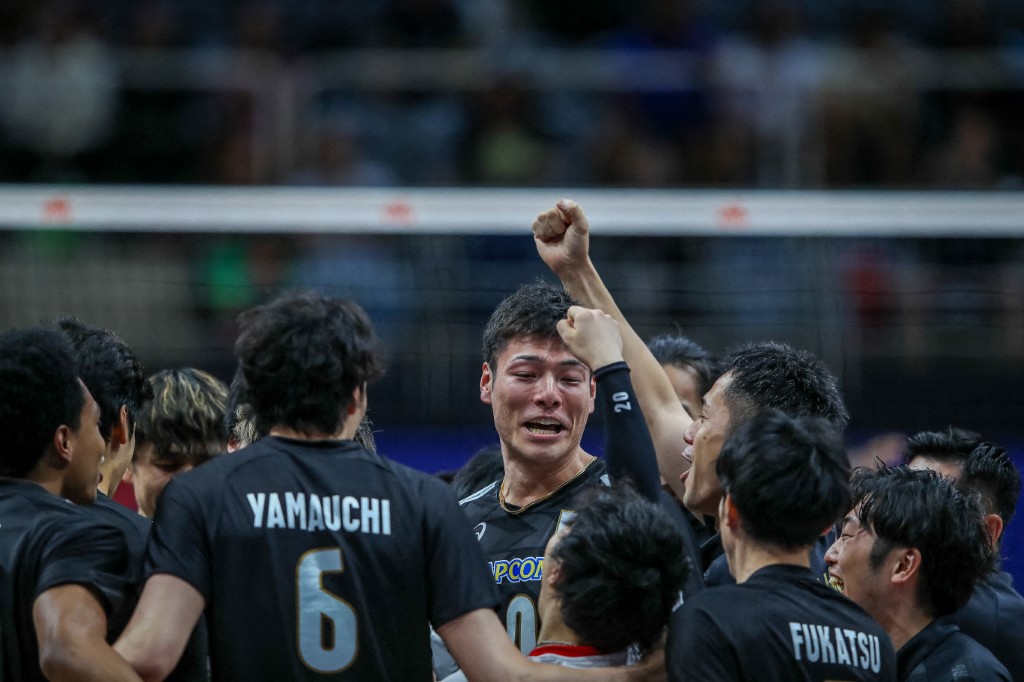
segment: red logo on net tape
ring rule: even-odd
[[[55,198],[47,201],[43,204],[43,220],[47,222],[71,222],[71,204],[69,200],[65,198]]]
[[[391,224],[406,225],[412,224],[415,220],[414,211],[412,205],[406,201],[400,200],[388,203],[384,206],[382,216],[383,222]]]
[[[730,229],[738,229],[750,227],[749,216],[749,211],[742,204],[734,202],[725,205],[720,208],[717,215],[717,223],[719,227]]]

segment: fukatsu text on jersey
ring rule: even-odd
[[[253,524],[255,528],[300,530],[312,532],[324,530],[354,532],[381,535],[391,535],[391,504],[389,499],[335,495],[319,495],[301,492],[267,493],[260,492],[246,494],[253,516]]]
[[[790,622],[789,627],[796,660],[852,666],[878,673],[881,669],[881,648],[878,636],[850,629],[829,626]]]

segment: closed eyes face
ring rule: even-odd
[[[129,469],[136,500],[140,513],[149,518],[153,518],[159,498],[167,484],[172,478],[193,468],[191,464],[162,457],[156,454],[153,444],[148,443],[136,449],[135,458]]]

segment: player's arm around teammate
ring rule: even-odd
[[[493,611],[486,609],[477,609],[438,627],[438,632],[470,681],[488,682],[543,681],[547,680],[629,682],[657,681],[667,679],[663,651],[659,650],[648,655],[641,664],[627,668],[612,668],[597,670],[578,670],[530,662],[522,655],[509,638]],[[145,680],[160,680],[171,670],[180,656],[204,604],[203,596],[187,583],[173,576],[158,574],[150,578],[131,623],[114,647]]]
[[[125,663],[106,643],[107,616],[89,588],[76,584],[66,584],[46,590],[33,603],[33,618],[39,643],[40,666],[48,679],[55,681],[65,680],[79,682],[121,680],[136,680],[135,675],[125,667]]]
[[[143,680],[162,680],[172,671],[180,658],[205,606],[205,601],[200,592],[184,580],[168,574],[155,574],[148,579],[135,611],[125,631],[115,644],[114,649],[127,661]]]
[[[539,255],[560,279],[567,290],[584,305],[601,310],[610,315],[619,323],[623,342],[623,355],[632,370],[633,382],[654,442],[661,474],[680,498],[683,492],[680,476],[689,466],[681,455],[684,446],[684,434],[692,420],[681,405],[665,372],[644,342],[628,323],[601,279],[589,255],[589,224],[581,206],[569,200],[561,200],[555,207],[539,215],[533,224],[532,229]]]
[[[562,681],[620,681],[667,680],[663,650],[652,652],[637,666],[583,670],[530,662],[519,651],[507,635],[503,626],[490,609],[477,609],[439,627],[438,632],[470,682]]]

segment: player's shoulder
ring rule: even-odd
[[[432,498],[443,496],[454,500],[454,494],[450,485],[436,476],[431,475],[385,457],[367,452],[368,456],[374,458],[374,463],[380,470],[382,475],[391,479],[391,484],[407,488],[415,494]]]
[[[34,528],[37,532],[42,529],[58,530],[65,526],[73,526],[77,528],[95,526],[100,528],[113,527],[111,523],[89,512],[87,507],[77,505],[66,499],[50,493],[34,483],[7,479],[0,483],[0,505],[4,520],[4,527],[11,529],[18,527]]]
[[[98,494],[95,502],[90,508],[100,520],[123,529],[129,529],[144,537],[148,535],[152,522],[139,514],[107,496],[102,494]]]
[[[99,521],[116,527],[124,536],[128,546],[130,554],[138,558],[144,555],[146,545],[152,525],[151,521],[114,500],[102,494],[98,494],[95,503],[87,508]]]
[[[48,557],[76,552],[85,548],[99,548],[99,551],[123,551],[126,545],[125,533],[114,524],[93,512],[90,508],[80,506],[43,490],[34,484],[27,484],[32,487],[22,488],[20,499],[13,501],[4,497],[11,490],[10,486],[0,493],[0,515],[3,519],[3,537],[6,552],[11,551],[22,557],[23,561],[46,563]]]
[[[487,484],[463,498],[459,500],[459,506],[466,507],[492,506],[493,503],[491,498],[497,494],[497,489],[502,479],[498,479]]]

